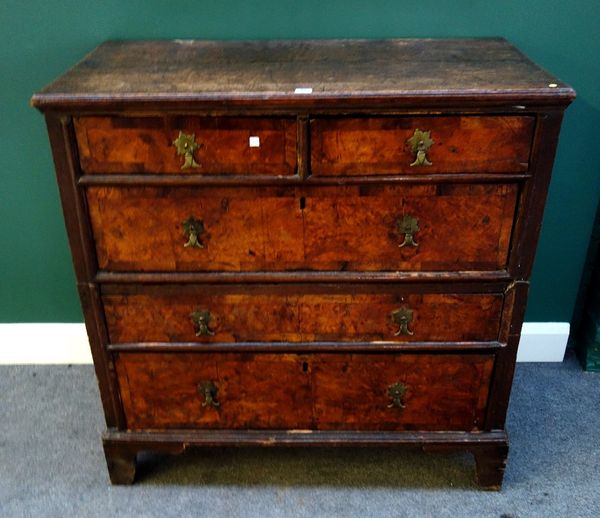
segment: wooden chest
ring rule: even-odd
[[[427,449],[467,449],[475,455],[478,482],[484,487],[500,488],[508,447],[504,425],[533,259],[563,111],[575,96],[572,89],[540,69],[503,40],[430,40],[250,42],[160,41],[105,43],[31,100],[46,115],[75,269],[107,423],[103,441],[112,482],[132,483],[138,451],[179,452],[190,446],[258,445],[417,446]]]

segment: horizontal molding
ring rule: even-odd
[[[420,284],[435,282],[470,283],[497,282],[509,282],[513,279],[505,269],[494,271],[432,271],[409,272],[403,271],[364,272],[360,271],[304,271],[296,272],[292,271],[270,272],[259,271],[255,272],[151,272],[115,272],[99,271],[95,277],[95,281],[102,284],[113,283],[157,283],[161,284],[226,283],[303,283],[311,282],[330,283],[377,283],[398,282]],[[478,286],[477,292],[481,291]]]
[[[81,323],[8,323],[0,325],[0,365],[17,364],[91,364],[92,360],[85,326]],[[570,328],[569,323],[524,323],[517,359],[518,362],[559,362],[563,360]]]
[[[400,175],[338,176],[318,176],[309,175],[304,179],[297,175],[280,176],[268,175],[237,175],[233,174],[211,175],[187,174],[142,174],[138,173],[132,174],[103,173],[83,175],[78,180],[78,185],[89,186],[121,186],[126,187],[153,186],[180,187],[200,186],[204,187],[208,186],[273,185],[323,185],[392,184],[463,183],[481,182],[502,183],[525,180],[532,177],[532,173],[448,173]]]

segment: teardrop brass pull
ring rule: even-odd
[[[217,397],[218,389],[214,383],[210,381],[206,382],[202,382],[198,384],[197,389],[200,396],[204,398],[204,402],[202,403],[202,407],[212,407],[216,408],[220,407],[220,402],[217,401]]]
[[[205,232],[204,222],[200,219],[195,219],[192,215],[186,219],[186,220],[182,222],[183,230],[183,234],[187,237],[187,241],[184,245],[185,248],[204,248],[204,246],[198,237]]]
[[[416,129],[412,137],[408,139],[408,143],[410,144],[412,152],[415,156],[415,160],[410,165],[411,167],[424,165],[429,166],[433,165],[427,158],[426,154],[434,142],[431,138],[430,131],[423,131]]]
[[[402,336],[400,335],[412,336],[414,333],[407,326],[412,322],[413,318],[413,312],[410,308],[402,307],[391,313],[391,318],[393,323],[399,326],[398,331],[394,333],[394,336]]]
[[[409,247],[416,247],[419,245],[414,240],[413,234],[419,231],[418,220],[416,217],[410,215],[406,215],[397,220],[397,227],[399,233],[404,234],[404,238],[403,242],[399,245],[399,249],[408,246]]]
[[[209,327],[209,323],[212,318],[212,316],[208,310],[200,310],[196,309],[189,315],[195,327],[195,336],[214,336],[215,334]]]
[[[181,166],[181,170],[194,167],[200,167],[200,165],[194,158],[194,152],[200,147],[198,143],[196,143],[194,134],[186,134],[180,131],[178,137],[173,141],[173,145],[176,147],[178,156],[184,156],[184,161]]]
[[[388,396],[392,399],[391,403],[387,405],[389,409],[395,407],[401,408],[405,408],[405,403],[404,398],[406,394],[407,390],[407,386],[402,383],[398,383],[391,384],[388,388]]]

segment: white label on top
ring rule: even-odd
[[[312,94],[313,90],[311,87],[296,87],[294,91],[295,94]]]

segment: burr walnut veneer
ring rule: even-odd
[[[563,111],[575,95],[571,88],[541,70],[501,38],[484,40],[286,41],[244,42],[177,41],[106,42],[32,99],[46,118],[81,299],[107,423],[103,441],[112,482],[132,483],[138,451],[178,453],[190,446],[279,445],[416,446],[431,450],[467,449],[475,455],[477,480],[483,487],[500,488],[508,449],[504,426],[531,269]]]

